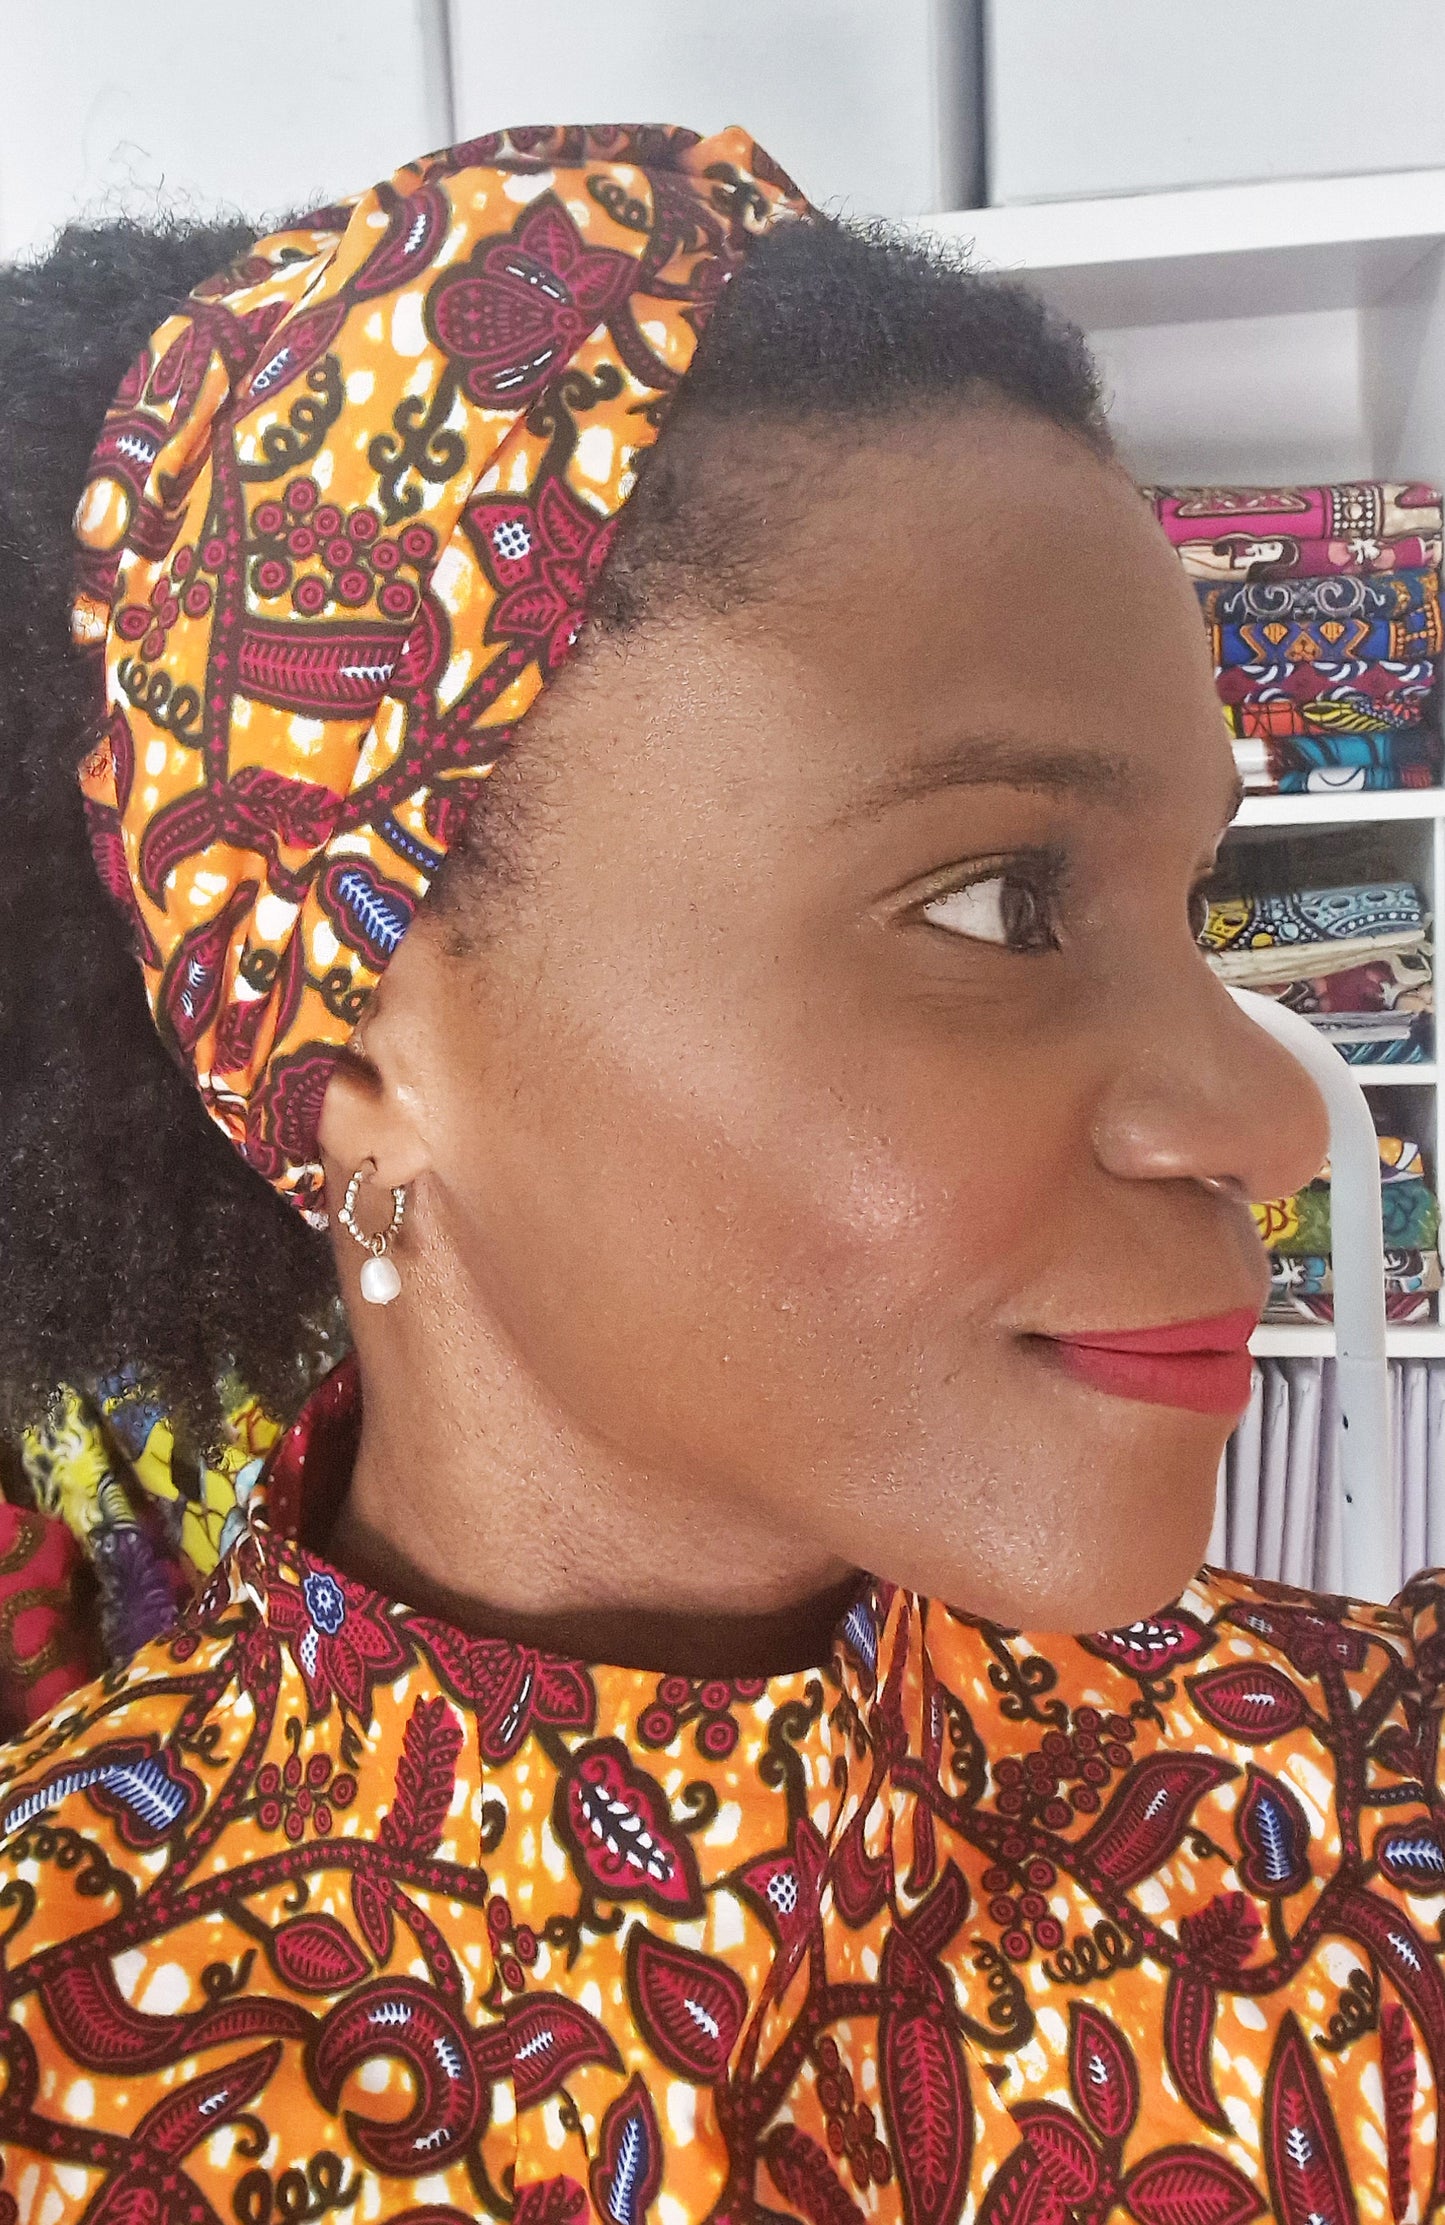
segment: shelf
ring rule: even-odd
[[[1250,1349],[1256,1358],[1333,1357],[1335,1332],[1329,1324],[1263,1324],[1250,1339]],[[1445,1357],[1445,1328],[1437,1324],[1389,1326],[1386,1331],[1387,1354],[1391,1358]]]
[[[1307,792],[1299,794],[1246,796],[1231,826],[1235,828],[1284,827],[1295,825],[1339,825],[1387,820],[1428,820],[1445,818],[1445,786],[1421,789],[1371,791]]]
[[[1333,177],[956,212],[926,220],[929,230],[972,243],[980,263],[1028,273],[1064,312],[1095,328],[1335,308],[1379,301],[1445,236],[1445,169]]]
[[[1355,1063],[1350,1070],[1363,1088],[1402,1086],[1436,1086],[1439,1080],[1439,1067],[1434,1061],[1424,1061],[1413,1064],[1374,1067]]]

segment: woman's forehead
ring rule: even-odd
[[[880,427],[781,513],[768,587],[731,614],[683,612],[625,644],[620,655],[583,656],[577,696],[564,685],[540,728],[565,732],[564,751],[595,722],[606,734],[611,775],[656,758],[660,777],[690,784],[697,809],[710,793],[744,816],[797,804],[821,824],[880,810],[936,788],[994,783],[1153,809],[1162,783],[1201,791],[1204,815],[1227,813],[1233,775],[1194,596],[1147,507],[1123,472],[1052,426],[1007,411],[983,410]],[[577,719],[582,690],[600,686],[600,720]]]

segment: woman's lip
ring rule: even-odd
[[[1110,1395],[1202,1414],[1237,1416],[1249,1405],[1252,1365],[1247,1339],[1258,1322],[1258,1309],[1250,1307],[1196,1320],[1128,1331],[1089,1332],[1043,1339],[1064,1371],[1074,1378]]]
[[[1055,1342],[1097,1350],[1148,1355],[1211,1354],[1234,1352],[1245,1345],[1259,1321],[1258,1307],[1240,1307],[1224,1313],[1153,1327],[1112,1331],[1063,1333],[1051,1339]]]

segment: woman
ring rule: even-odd
[[[457,148],[261,244],[163,327],[120,391],[81,501],[79,630],[106,672],[104,730],[82,775],[97,863],[128,917],[163,1040],[250,1167],[327,1228],[356,1357],[322,1385],[265,1467],[199,1607],[10,1748],[4,1765],[5,2189],[33,2216],[641,2219],[1133,2217],[1143,2225],[1422,2216],[1434,2197],[1445,1994],[1430,1943],[1445,1860],[1432,1829],[1434,1594],[1400,1613],[1192,1575],[1266,1280],[1246,1201],[1294,1187],[1323,1154],[1319,1109],[1294,1068],[1230,1006],[1194,947],[1190,912],[1235,798],[1193,597],[1109,448],[1081,347],[1024,297],[906,247],[820,223],[751,141],[651,130],[527,132]],[[155,1370],[175,1393],[227,1356],[161,1332]],[[272,1280],[272,1350],[299,1329]]]

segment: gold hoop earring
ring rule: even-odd
[[[337,1216],[340,1224],[368,1256],[360,1271],[360,1291],[364,1302],[379,1306],[391,1304],[400,1293],[402,1286],[400,1273],[389,1253],[401,1230],[406,1210],[406,1189],[401,1187],[392,1188],[393,1209],[391,1223],[385,1231],[368,1235],[356,1224],[355,1205],[368,1172],[375,1173],[375,1160],[367,1160],[353,1173]]]

